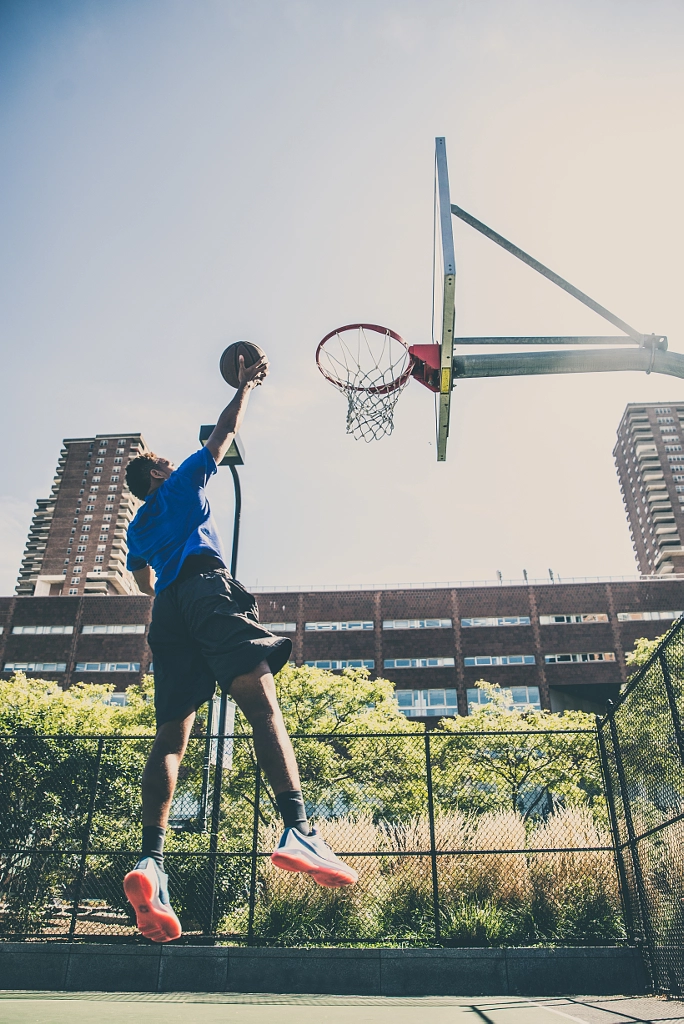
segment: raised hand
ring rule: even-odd
[[[257,362],[248,367],[245,366],[244,355],[239,355],[239,365],[238,378],[241,385],[248,383],[252,383],[256,386],[260,385],[269,373],[269,363],[266,355]]]

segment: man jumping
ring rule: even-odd
[[[124,879],[124,890],[136,913],[138,929],[153,942],[168,942],[181,936],[181,925],[169,902],[168,877],[163,870],[163,845],[176,781],[198,708],[213,697],[216,682],[236,702],[251,726],[257,759],[273,790],[285,827],[280,843],[270,859],[282,869],[309,873],[320,886],[337,887],[357,882],[357,873],[337,857],[307,821],[296,759],[277,700],[273,676],[290,659],[291,639],[275,636],[259,624],[256,601],[227,571],[221,544],[206,496],[206,487],[239,430],[251,392],[268,374],[267,358],[246,368],[240,355],[239,389],[220,417],[205,446],[175,468],[169,460],[150,453],[134,458],[126,469],[126,481],[133,494],[144,502],[128,529],[128,565],[141,591],[155,597],[149,637],[154,663],[157,732],[142,778],[142,857]]]

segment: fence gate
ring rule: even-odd
[[[616,703],[609,702],[607,715],[598,724],[599,743],[612,822],[626,924],[631,938],[641,945],[655,991],[680,995],[684,994],[684,772],[684,616],[678,620],[646,664],[634,675]]]

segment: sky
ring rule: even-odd
[[[0,494],[0,594],[12,594],[36,498],[48,496],[62,438],[140,430],[152,449],[178,462],[196,449],[199,424],[213,422],[233,394],[217,372],[220,353],[232,341],[248,337],[266,350],[272,364],[268,382],[254,392],[242,432],[247,458],[241,473],[244,503],[238,575],[247,586],[388,584],[531,577],[629,575],[637,571],[611,453],[625,403],[683,401],[681,379],[625,373],[462,381],[455,390],[447,462],[436,463],[433,395],[412,380],[396,405],[394,434],[370,445],[345,435],[346,403],[315,368],[315,348],[322,335],[344,323],[363,321],[387,325],[415,345],[431,342],[434,138],[446,136],[452,199],[642,331],[667,334],[671,350],[684,352],[683,269],[684,4],[667,0],[344,0],[4,0],[0,8],[0,323],[3,371]],[[456,221],[456,335],[613,334],[614,328],[468,227]],[[232,517],[231,474],[222,469],[213,485],[212,507],[229,548]]]

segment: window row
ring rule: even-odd
[[[376,662],[372,659],[350,659],[348,660],[326,660],[306,661],[304,664],[309,667],[313,667],[319,669],[325,669],[330,671],[348,669],[366,668],[373,670]]]
[[[539,615],[539,625],[609,623],[608,613],[592,612],[564,613]],[[309,621],[304,624],[305,631],[314,632],[335,632],[368,631],[373,630],[375,625],[373,620],[353,620],[348,621]],[[460,623],[462,628],[473,628],[519,626],[531,626],[530,616],[485,616],[461,618]],[[453,628],[453,621],[449,618],[434,618],[432,619],[405,619],[383,620],[382,625],[383,630],[432,629],[438,628],[447,629]],[[674,619],[682,615],[681,611],[640,612],[617,612],[618,621],[658,619]],[[273,632],[297,632],[297,622],[275,622],[262,624]]]
[[[66,672],[66,663],[56,663],[39,662],[23,663],[16,662],[12,663],[5,663],[4,668],[4,672]]]
[[[458,713],[457,692],[455,688],[437,689],[439,688],[417,690],[401,689],[394,691],[400,711],[407,717],[455,717]],[[517,686],[502,691],[508,709],[521,711],[541,710],[539,687],[534,686]],[[485,691],[479,688],[467,688],[468,713],[470,714],[479,707],[491,703],[491,699]]]
[[[76,672],[138,672],[140,669],[140,663],[136,662],[109,662],[105,663],[85,662],[77,662],[75,669]]]
[[[534,686],[516,686],[502,690],[502,694],[506,700],[506,705],[509,710],[541,710],[539,687]],[[468,710],[471,714],[477,707],[491,703],[491,699],[484,689],[478,688],[467,688],[467,694]]]
[[[385,659],[382,666],[386,669],[420,668],[443,667],[455,667],[455,660],[451,657],[436,657],[432,658],[409,658]]]
[[[547,664],[599,662],[615,662],[616,658],[614,652],[600,652],[598,653],[579,653],[557,654],[549,654],[545,655],[545,661]]]
[[[497,656],[486,656],[468,657],[464,658],[464,665],[467,667],[492,666],[529,665],[533,665],[536,663],[534,655],[521,655]]]
[[[113,635],[132,634],[144,634],[146,629],[144,624],[96,624],[92,625],[84,625],[81,630],[82,634],[109,634]],[[72,635],[74,630],[73,625],[27,625],[12,627],[12,633],[16,635]]]

